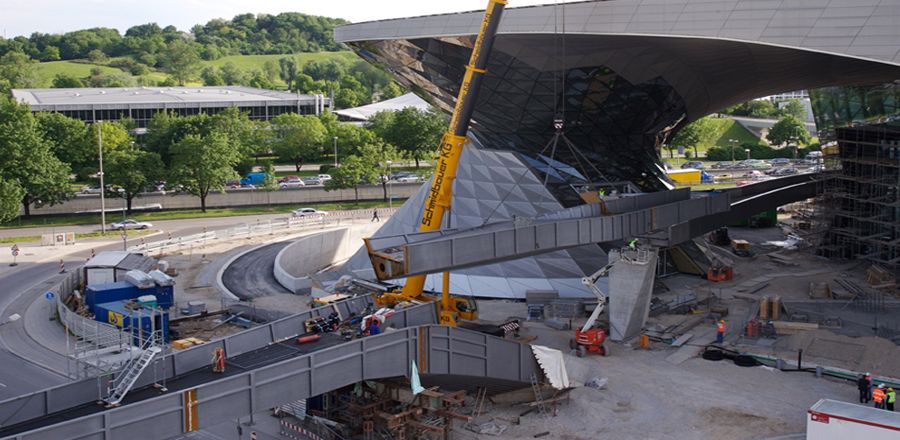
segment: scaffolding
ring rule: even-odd
[[[827,177],[822,179],[815,218],[822,221],[817,229],[824,230],[817,248],[819,254],[826,257],[853,260],[863,259],[876,263],[895,273],[900,273],[900,124],[879,124],[841,128],[836,131],[838,146],[829,154],[823,155],[823,160],[835,162],[834,171],[826,173]]]

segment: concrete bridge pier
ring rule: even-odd
[[[609,251],[609,260],[616,263],[610,271],[609,280],[608,306],[610,321],[610,339],[618,342],[625,341],[638,336],[645,323],[649,313],[650,303],[655,278],[656,266],[658,254],[654,248],[633,250],[627,249]]]

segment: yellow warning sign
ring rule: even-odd
[[[123,321],[123,315],[119,313],[112,311],[108,311],[108,323],[117,327],[123,327],[124,322]]]

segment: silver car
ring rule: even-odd
[[[148,222],[142,222],[135,220],[131,219],[127,219],[119,222],[112,223],[111,226],[114,229],[147,229],[153,226]]]

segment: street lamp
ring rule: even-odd
[[[333,139],[334,153],[334,168],[338,168],[338,162],[337,143],[338,137],[334,135]]]
[[[750,154],[751,150],[749,149],[745,149],[746,154],[747,156],[747,160],[751,159],[750,158]]]
[[[96,121],[98,136],[99,166],[100,189],[101,205],[101,232],[104,236],[106,229],[105,214],[105,190],[103,166],[102,130],[101,128],[102,120]]]
[[[734,150],[739,141],[735,139],[729,139],[728,142],[732,144],[731,147],[732,167],[735,163]]]
[[[386,163],[388,167],[388,172],[387,176],[388,182],[388,195],[389,209],[392,208],[392,184],[391,173],[392,161],[387,159]]]

